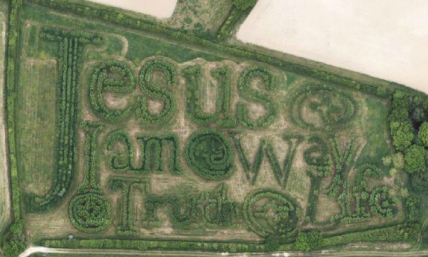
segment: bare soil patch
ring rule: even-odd
[[[93,2],[107,5],[124,9],[153,16],[161,19],[170,17],[173,13],[177,2],[177,0],[155,0],[157,1],[149,0],[123,0],[119,1],[115,0],[88,0]]]
[[[428,27],[426,23],[428,16],[428,1],[422,0],[392,0],[388,1],[378,0],[343,1],[338,0],[313,2],[309,0],[298,1],[292,0],[259,0],[257,4],[236,35],[239,40],[271,49],[355,71],[388,80],[404,84],[418,90],[428,93],[428,53],[427,49],[428,41]]]

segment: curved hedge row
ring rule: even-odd
[[[139,99],[140,105],[137,109],[137,115],[141,117],[142,122],[148,124],[159,124],[171,118],[175,111],[176,106],[173,94],[170,91],[155,84],[152,79],[154,71],[161,72],[164,76],[167,83],[166,87],[173,87],[177,85],[177,80],[176,67],[171,63],[162,59],[153,59],[155,60],[150,60],[145,64],[140,72],[140,85],[143,92],[149,98],[162,100],[164,103],[163,110],[159,113],[153,114],[149,112],[148,102],[145,96]]]
[[[294,201],[284,194],[270,189],[263,189],[261,190],[257,190],[246,196],[243,206],[243,210],[244,220],[250,229],[261,237],[275,237],[283,239],[293,236],[297,230],[297,225],[301,210]],[[264,204],[256,204],[261,201]]]
[[[111,60],[113,61],[104,61],[94,71],[89,89],[89,97],[91,106],[98,116],[109,121],[117,121],[122,120],[130,115],[133,109],[131,105],[123,109],[112,109],[106,106],[103,97],[103,93],[107,92],[124,93],[130,93],[134,91],[135,87],[135,81],[133,73],[127,65],[119,61]]]
[[[57,206],[63,199],[70,186],[76,167],[77,122],[78,106],[79,71],[81,62],[81,55],[84,43],[100,43],[102,38],[95,34],[79,31],[68,31],[50,28],[46,28],[41,31],[41,38],[50,41],[59,42],[58,64],[59,68],[59,84],[57,100],[57,112],[55,142],[55,167],[51,189],[45,196],[29,195],[27,199],[29,212],[38,212],[47,211]]]
[[[110,153],[108,160],[108,164],[114,171],[123,173],[124,172],[147,174],[154,172],[164,172],[165,168],[163,160],[163,156],[165,151],[165,147],[170,144],[169,169],[172,175],[177,175],[181,174],[180,153],[178,136],[174,134],[168,134],[161,136],[138,136],[137,139],[141,148],[141,159],[140,163],[136,164],[134,157],[135,154],[133,145],[128,135],[124,131],[118,130],[113,132],[106,138],[105,147]],[[117,143],[121,143],[125,148],[125,152],[121,153],[116,152],[112,152],[114,147]]]
[[[396,206],[398,199],[395,197],[391,197],[389,194],[390,187],[389,189],[387,186],[382,186],[374,189],[371,193],[369,202],[371,213],[379,217],[386,217],[391,218],[397,213],[398,209]]]
[[[358,109],[358,105],[353,96],[332,88],[325,85],[310,85],[305,88],[299,90],[293,95],[290,103],[289,116],[291,121],[295,124],[303,128],[310,129],[323,129],[327,131],[341,127],[354,119]],[[304,116],[304,109],[306,112],[309,110],[318,114],[318,120],[313,118],[310,122]]]
[[[229,142],[223,134],[214,130],[201,130],[193,133],[188,139],[185,150],[185,158],[187,163],[196,173],[198,175],[207,180],[222,180],[231,176],[234,170],[233,165],[233,151]]]
[[[253,66],[245,69],[242,73],[238,83],[238,90],[241,97],[246,100],[261,104],[267,109],[267,113],[261,117],[255,120],[250,119],[248,115],[248,108],[246,104],[240,101],[237,106],[237,116],[240,123],[245,126],[250,128],[254,128],[261,127],[272,124],[274,120],[277,115],[277,110],[272,98],[270,95],[254,89],[251,83],[253,79],[257,78],[261,78],[267,92],[272,92],[275,88],[275,81],[274,77],[270,71],[266,68],[257,66]]]
[[[201,68],[198,64],[187,68],[182,71],[182,75],[186,80],[186,85],[187,89],[186,96],[186,108],[189,118],[195,123],[203,125],[214,123],[227,127],[232,127],[236,125],[236,119],[231,118],[230,107],[231,97],[230,72],[227,66],[222,67],[211,71],[211,74],[218,82],[216,105],[216,111],[212,114],[205,113],[201,108],[200,91],[200,86],[202,82],[201,76],[202,76]]]
[[[211,228],[229,227],[238,222],[238,204],[228,198],[228,189],[226,184],[221,184],[212,192],[203,192],[198,195],[200,196],[185,195],[180,197],[176,195],[162,195],[148,194],[144,202],[146,210],[143,223],[145,226],[150,227],[160,226],[161,222],[157,214],[157,209],[164,207],[168,207],[168,216],[172,224],[176,227],[185,229],[192,225],[202,225]]]
[[[111,215],[110,204],[105,197],[100,194],[94,193],[89,193],[75,196],[70,203],[69,208],[69,216],[70,220],[74,227],[82,231],[92,233],[101,231],[107,228],[111,223]]]

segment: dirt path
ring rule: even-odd
[[[4,15],[0,13],[1,26],[0,31],[1,35],[0,48],[0,109],[0,232],[2,231],[4,226],[9,222],[11,214],[10,211],[11,208],[10,203],[10,195],[9,180],[7,164],[6,151],[6,134],[5,119],[4,86],[5,65],[4,65],[6,34],[6,25],[4,21],[5,19]]]
[[[135,256],[176,256],[199,257],[224,256],[232,257],[253,256],[258,257],[279,256],[287,257],[298,256],[302,257],[323,256],[351,257],[356,256],[382,256],[405,257],[409,257],[424,256],[428,255],[428,250],[420,251],[399,252],[379,251],[358,251],[340,252],[323,250],[325,251],[305,252],[287,252],[265,253],[230,253],[226,252],[222,253],[196,252],[190,252],[146,251],[124,250],[104,250],[82,249],[66,249],[56,248],[34,247],[30,247],[23,253],[18,256],[21,257],[28,257],[35,253],[46,253],[69,254],[102,255],[112,255]]]

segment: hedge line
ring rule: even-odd
[[[238,83],[238,90],[242,99],[258,103],[264,106],[267,111],[267,113],[256,120],[252,120],[248,115],[248,109],[247,105],[243,101],[238,102],[237,109],[237,115],[239,122],[243,125],[251,128],[255,128],[262,127],[272,124],[277,115],[277,107],[273,101],[272,97],[269,93],[273,92],[276,86],[274,77],[270,71],[266,68],[257,66],[253,66],[245,69],[242,73]],[[261,78],[263,82],[265,88],[268,93],[264,93],[253,88],[251,82],[256,78]]]
[[[55,140],[55,167],[51,189],[46,195],[42,196],[31,194],[27,196],[28,210],[31,212],[41,212],[50,210],[59,205],[65,196],[69,188],[74,175],[76,166],[77,144],[77,127],[78,103],[79,71],[81,63],[81,54],[83,49],[83,45],[87,43],[99,44],[102,40],[99,36],[95,34],[77,30],[67,31],[51,28],[44,28],[40,34],[42,38],[48,41],[59,43],[58,64],[60,77],[59,80],[59,88],[57,92],[57,101],[56,106],[57,110]]]
[[[28,0],[31,2],[58,10],[71,13],[78,14],[84,17],[91,19],[95,18],[103,21],[139,30],[164,35],[179,41],[204,46],[221,52],[227,54],[239,57],[267,63],[282,69],[302,75],[312,77],[357,90],[383,98],[391,95],[395,88],[386,88],[382,86],[377,86],[359,83],[350,78],[347,78],[332,74],[332,73],[311,68],[305,66],[251,51],[239,46],[234,46],[223,44],[205,39],[196,37],[183,32],[164,27],[161,25],[153,24],[143,20],[123,14],[119,11],[106,8],[98,8],[79,3],[71,3],[65,0]]]
[[[111,213],[111,207],[109,202],[106,197],[102,193],[102,189],[99,185],[99,182],[97,176],[97,141],[99,132],[103,129],[103,126],[93,123],[84,122],[82,126],[85,131],[85,147],[84,178],[82,183],[78,189],[78,194],[73,197],[69,204],[69,218],[73,226],[82,231],[90,233],[98,232],[103,230],[109,226],[112,218]]]
[[[156,172],[165,172],[165,167],[163,161],[164,150],[166,146],[170,144],[169,169],[172,175],[180,175],[182,170],[180,162],[180,155],[179,140],[177,134],[167,134],[160,136],[138,136],[137,139],[141,148],[141,162],[137,164],[134,158],[134,148],[130,138],[126,133],[120,130],[112,132],[106,139],[104,145],[109,153],[108,162],[109,165],[114,171],[122,173],[127,172],[145,174]],[[118,143],[123,144],[126,150],[122,153],[114,152],[114,148]]]
[[[230,69],[226,66],[212,70],[211,75],[218,81],[216,105],[216,110],[214,114],[208,114],[203,111],[201,107],[200,90],[202,83],[202,78],[201,68],[198,64],[187,68],[182,71],[182,75],[186,80],[187,93],[186,94],[186,106],[187,114],[192,121],[198,124],[205,125],[215,123],[225,127],[234,127],[236,124],[236,120],[231,117],[231,109],[230,111],[231,98]]]
[[[156,71],[162,73],[165,78],[167,83],[166,87],[173,87],[177,86],[177,75],[176,68],[173,63],[162,59],[153,59],[155,60],[150,60],[145,64],[140,72],[140,83],[142,92],[148,97],[142,97],[139,99],[140,105],[137,109],[137,115],[141,117],[142,122],[146,124],[159,124],[168,120],[169,120],[176,111],[176,103],[173,94],[165,88],[160,87],[153,82],[153,73]],[[162,100],[164,104],[163,108],[160,113],[153,114],[149,112],[148,100],[146,98]]]
[[[111,121],[119,121],[129,116],[133,108],[129,106],[123,109],[109,109],[104,102],[103,95],[104,92],[129,93],[133,92],[135,88],[135,81],[133,73],[129,67],[122,62],[114,60],[102,62],[95,70],[93,74],[89,89],[89,93],[90,105],[97,115],[106,120]]]
[[[358,104],[353,95],[344,93],[339,90],[330,87],[326,85],[321,85],[313,84],[300,89],[292,95],[289,111],[289,117],[293,123],[305,129],[330,131],[339,129],[350,123],[354,118],[358,109]],[[317,112],[320,119],[319,124],[314,123],[306,120],[303,113],[304,107],[313,112]],[[327,109],[321,108],[319,107],[327,107]]]
[[[266,156],[273,173],[275,179],[278,184],[284,188],[286,186],[291,168],[292,162],[293,161],[298,147],[303,141],[303,136],[297,135],[285,135],[283,138],[287,144],[287,152],[281,168],[281,166],[272,144],[261,139],[252,163],[247,159],[248,154],[244,150],[242,146],[241,139],[235,134],[231,132],[231,135],[239,160],[246,175],[247,180],[251,181],[251,184],[254,185],[258,177],[264,157]],[[294,139],[295,143],[292,143]]]
[[[137,189],[143,192],[148,192],[148,181],[145,179],[130,178],[118,177],[113,177],[109,179],[109,186],[111,191],[118,191],[121,189],[122,193],[121,202],[118,213],[121,218],[121,222],[117,229],[117,234],[124,236],[130,236],[138,234],[138,229],[134,222],[134,190]]]
[[[24,231],[24,222],[22,218],[21,200],[17,162],[15,116],[15,100],[17,96],[16,91],[16,81],[18,81],[19,51],[21,39],[20,38],[20,16],[22,9],[22,0],[12,0],[8,2],[9,4],[9,15],[8,30],[6,46],[6,56],[5,97],[5,110],[6,108],[5,118],[7,126],[7,135],[6,139],[7,155],[3,158],[7,158],[8,164],[8,171],[2,172],[10,172],[11,205],[13,222],[6,231],[4,235],[0,235],[0,242],[2,251],[5,257],[15,257],[25,250],[27,245],[26,238]]]
[[[145,251],[150,250],[186,251],[198,251],[221,252],[262,252],[266,249],[264,245],[255,243],[225,242],[187,241],[179,240],[181,241],[165,240],[137,240],[115,239],[77,239],[69,240],[63,239],[65,240],[44,240],[40,243],[45,247],[58,248],[81,249],[83,248],[88,249],[125,249]]]
[[[174,227],[184,229],[200,227],[216,228],[229,227],[239,222],[238,217],[238,203],[233,201],[228,198],[228,189],[226,184],[221,184],[212,192],[202,192],[198,196],[186,195],[181,197],[169,194],[163,195],[148,194],[144,201],[146,211],[143,222],[144,226],[151,228],[159,226],[162,224],[157,214],[157,209],[164,207],[168,207],[168,215],[170,220]]]
[[[195,132],[191,135],[187,141],[185,149],[185,159],[188,165],[201,177],[208,180],[222,180],[231,176],[234,170],[233,163],[233,151],[227,138],[219,131],[206,129]]]

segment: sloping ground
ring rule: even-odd
[[[173,13],[177,2],[177,0],[121,0],[120,1],[116,0],[89,0],[89,1],[108,5],[124,9],[149,15],[159,18],[166,18],[170,17]]]
[[[305,0],[259,0],[248,18],[241,27],[237,35],[239,40],[275,50],[359,72],[380,78],[400,83],[418,90],[428,93],[428,0],[361,0],[357,1],[323,0],[319,1]]]
[[[4,63],[5,49],[6,27],[5,18],[3,14],[4,13],[0,13],[0,233],[8,223],[10,219],[10,207],[9,186],[6,154],[5,129],[4,102],[4,78],[5,68]]]

